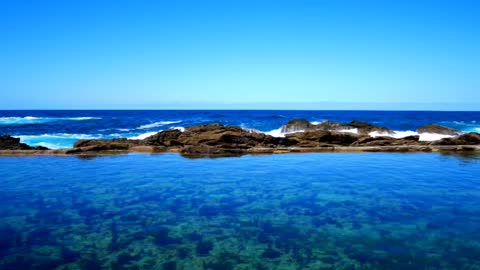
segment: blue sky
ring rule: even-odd
[[[309,1],[247,1],[44,1],[0,1],[0,109],[155,109],[190,108],[239,109],[401,109],[478,110],[480,104],[480,1],[367,0]]]

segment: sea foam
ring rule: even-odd
[[[368,134],[372,137],[376,137],[383,136],[396,138],[398,139],[403,138],[409,136],[419,136],[419,140],[422,141],[434,141],[439,140],[445,138],[450,138],[454,137],[453,135],[449,135],[433,133],[420,133],[413,131],[394,131],[394,133],[393,134],[374,131]]]
[[[175,129],[180,131],[183,132],[185,131],[185,128],[181,126],[176,126],[178,127],[173,127],[169,129]]]
[[[82,139],[101,139],[105,136],[98,134],[95,135],[91,134],[80,134],[58,133],[53,134],[29,135],[15,135],[14,137],[20,138],[21,142],[27,144],[31,146],[42,146],[54,149],[68,148],[72,147],[75,142]],[[109,136],[106,138],[112,138],[116,136]]]
[[[270,135],[274,137],[285,137],[285,135],[289,134],[305,132],[305,130],[298,130],[287,132],[282,132],[282,127],[280,127],[280,128],[265,132],[262,133],[269,135]],[[332,130],[332,131],[344,133],[351,133],[358,134],[358,129],[356,128],[351,128],[353,129],[348,129]]]
[[[274,137],[283,137],[288,133],[282,132],[282,128],[277,128],[279,129],[275,129],[267,132],[264,132],[265,134],[270,135]],[[299,132],[304,132],[302,131],[296,131]]]
[[[151,131],[153,132],[148,132],[144,133],[134,136],[127,138],[129,139],[138,140],[142,140],[146,138],[156,134],[162,131]]]
[[[148,129],[163,126],[168,125],[181,123],[183,121],[158,121],[160,122],[156,122],[139,126],[137,129]]]
[[[146,138],[156,134],[162,131],[163,130],[159,130],[155,131],[152,131],[143,133],[133,136],[128,137],[128,139],[141,140],[145,139]],[[185,129],[186,128],[179,126],[175,127],[171,127],[170,129],[174,129],[179,130],[184,133]]]

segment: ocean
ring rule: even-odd
[[[239,126],[248,129],[254,129],[275,136],[282,136],[279,129],[290,120],[297,118],[304,118],[314,123],[326,121],[349,122],[353,120],[359,120],[386,127],[396,131],[398,137],[416,135],[415,129],[426,124],[435,123],[465,132],[480,132],[480,112],[447,112],[413,111],[277,111],[273,110],[253,111],[217,110],[203,111],[173,110],[129,111],[76,111],[72,110],[62,111],[0,111],[0,134],[6,134],[21,138],[21,141],[33,146],[43,146],[55,149],[72,147],[75,142],[80,139],[109,139],[122,137],[142,139],[166,129],[177,128],[181,129],[187,127],[200,124],[217,123]],[[431,139],[438,139],[442,137],[430,134]]]
[[[156,154],[131,154],[99,157],[67,156],[0,156],[0,270],[32,269],[39,270],[107,269],[224,270],[415,269],[480,269],[480,156],[431,153],[313,153],[189,159],[173,153]],[[216,122],[281,136],[279,128],[291,119],[304,118],[312,122],[361,120],[392,129],[399,134],[412,134],[419,126],[435,123],[468,132],[480,129],[480,112],[304,111],[0,111],[0,134],[10,134],[31,145],[42,145],[53,148],[71,147],[77,139],[126,137],[141,138],[162,130]]]

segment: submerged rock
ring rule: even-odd
[[[457,130],[439,125],[435,124],[431,124],[424,126],[417,129],[417,132],[420,133],[432,133],[446,135],[451,135],[453,136],[461,134],[461,132]]]
[[[280,251],[270,246],[268,246],[268,248],[262,253],[262,257],[268,259],[274,259],[278,258],[283,254]]]
[[[210,251],[214,248],[214,244],[212,243],[214,242],[201,240],[201,241],[198,242],[196,246],[196,251],[197,255],[201,256],[205,256],[209,255]]]

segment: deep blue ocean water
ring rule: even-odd
[[[0,269],[150,269],[181,270],[312,269],[480,269],[480,158],[425,153],[408,154],[386,153],[319,153],[315,154],[288,154],[209,159],[187,159],[175,154],[135,154],[84,159],[76,157],[0,157]],[[181,114],[161,120],[186,119]],[[124,124],[130,127],[139,124]]]
[[[298,118],[304,118],[313,122],[331,121],[348,122],[355,120],[366,121],[376,125],[384,126],[397,131],[414,131],[419,127],[427,124],[434,123],[454,128],[466,132],[480,132],[480,112],[452,112],[398,111],[259,111],[236,111],[232,110],[190,111],[183,110],[172,111],[77,111],[0,111],[0,134],[10,134],[21,138],[23,142],[35,146],[40,145],[53,148],[67,148],[72,146],[76,140],[83,139],[103,138],[105,139],[121,137],[134,138],[143,138],[162,130],[211,123],[219,123],[256,129],[263,132],[269,132],[277,130],[291,119]]]

